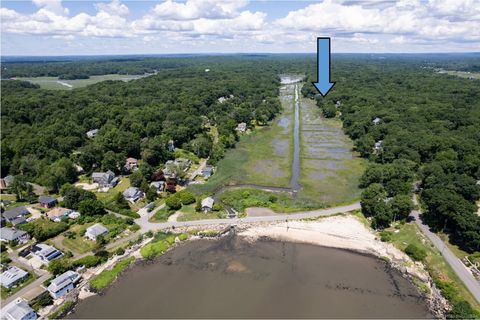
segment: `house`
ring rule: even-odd
[[[70,209],[60,207],[56,207],[46,213],[46,216],[51,220],[55,222],[60,222],[62,218],[68,216],[68,214],[72,212],[72,210]]]
[[[138,160],[134,158],[130,157],[126,159],[126,162],[124,166],[125,170],[130,171],[134,170],[138,168]]]
[[[13,183],[14,179],[15,178],[11,175],[8,175],[3,178],[3,179],[7,188]]]
[[[85,236],[91,240],[96,241],[98,236],[104,236],[108,234],[108,229],[103,226],[102,224],[98,223],[96,224],[95,224],[86,229]]]
[[[58,200],[52,197],[46,196],[40,196],[38,199],[38,201],[42,207],[46,208],[50,208],[55,206]]]
[[[59,250],[52,246],[46,244],[40,243],[41,244],[37,244],[33,245],[31,250],[33,254],[40,258],[43,262],[47,263],[51,261],[62,257],[63,253]]]
[[[99,130],[100,129],[95,129],[88,131],[86,134],[88,138],[93,138],[98,134]]]
[[[22,216],[18,216],[20,217],[17,217],[11,220],[10,223],[14,226],[15,226],[26,223],[27,221],[26,217]]]
[[[1,320],[33,320],[37,319],[37,315],[34,311],[23,298],[18,298],[4,306],[2,305],[0,316]]]
[[[165,181],[155,181],[151,183],[150,182],[150,187],[154,187],[155,188],[157,192],[161,192],[165,190]]]
[[[213,166],[210,166],[208,165],[203,168],[205,169],[202,169],[202,174],[205,179],[208,179],[213,173]]]
[[[24,217],[29,214],[29,212],[25,206],[21,206],[16,208],[3,212],[2,216],[9,222],[13,223],[13,222],[15,219]]]
[[[21,242],[28,241],[30,237],[29,236],[27,232],[6,227],[2,227],[0,230],[0,241],[8,242],[12,241]]]
[[[382,119],[377,117],[371,122],[375,125],[378,125],[382,120]]]
[[[235,130],[240,133],[245,133],[247,128],[247,127],[246,123],[243,122],[238,124]]]
[[[96,172],[92,173],[92,180],[94,183],[98,183],[101,188],[106,188],[115,187],[116,185],[119,181],[118,179],[113,172],[109,170],[110,171],[104,172]]]
[[[221,97],[216,100],[220,103],[222,103],[234,97],[235,96],[231,94],[227,97]]]
[[[75,283],[82,277],[78,273],[73,271],[69,270],[52,280],[47,288],[51,296],[55,299],[59,298],[63,296],[67,293],[74,289]]]
[[[144,197],[144,193],[139,189],[136,187],[128,187],[123,193],[124,198],[128,201],[132,203],[134,203],[140,199]]]
[[[207,197],[201,201],[201,207],[202,211],[207,212],[212,210],[213,208],[214,203],[214,199],[211,197]]]
[[[375,142],[374,149],[374,151],[380,151],[382,148],[382,140],[378,140],[380,141]]]
[[[2,286],[8,289],[12,287],[28,277],[29,273],[15,266],[11,266],[11,267],[7,269],[7,270],[0,274],[0,282]]]

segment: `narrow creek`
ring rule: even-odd
[[[290,184],[290,187],[293,191],[294,197],[301,187],[299,183],[300,171],[300,137],[299,139],[300,131],[300,114],[299,107],[298,84],[295,84],[294,89],[295,93],[294,112],[294,122],[293,139],[294,147],[293,151],[292,172]]]

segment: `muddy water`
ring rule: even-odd
[[[70,318],[353,318],[424,318],[429,316],[425,304],[413,286],[393,270],[389,270],[384,262],[374,258],[346,251],[303,244],[286,243],[265,240],[250,244],[236,237],[217,240],[201,240],[184,244],[167,253],[155,263],[137,266],[125,273],[104,295],[91,297],[80,303]]]
[[[292,167],[292,173],[290,183],[290,187],[294,192],[298,192],[300,189],[299,179],[300,177],[300,137],[299,139],[300,131],[300,123],[299,100],[298,85],[295,85],[294,92],[295,90],[294,123],[293,139],[294,145]]]

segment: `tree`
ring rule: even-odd
[[[89,216],[98,215],[102,215],[106,213],[103,203],[97,200],[88,199],[81,201],[78,205],[78,211],[83,215]]]
[[[130,207],[128,201],[126,200],[121,192],[117,192],[114,198],[115,204],[119,207],[117,208],[124,209],[130,209]]]
[[[181,209],[182,205],[182,204],[178,196],[174,195],[175,196],[169,196],[171,197],[167,198],[165,202],[167,206],[170,210],[177,210]]]
[[[47,270],[55,276],[63,273],[71,269],[72,265],[70,260],[66,258],[59,258],[61,259],[52,260],[48,265]]]
[[[158,195],[157,196],[157,191],[155,187],[151,186],[152,187],[149,187],[146,193],[146,199],[151,202],[155,201]]]
[[[182,191],[177,194],[178,197],[180,197],[180,200],[183,205],[188,205],[194,203],[195,203],[196,199],[194,194],[192,192],[186,191]]]
[[[62,186],[63,198],[64,206],[72,209],[77,210],[79,206],[79,203],[85,200],[96,200],[96,196],[93,192],[77,188],[73,186],[69,185],[65,186],[66,185]]]
[[[26,181],[23,175],[18,175],[16,176],[15,176],[13,181],[9,187],[10,192],[15,194],[17,202],[18,201],[26,201],[31,202],[35,200],[36,196],[33,191],[33,186]]]
[[[390,206],[392,214],[393,214],[393,220],[399,220],[407,218],[410,213],[413,209],[414,208],[412,200],[410,195],[396,195],[389,201],[388,205]]]
[[[49,187],[51,191],[57,192],[63,184],[68,183],[72,183],[76,180],[77,172],[71,160],[67,158],[61,158],[55,162],[50,165],[42,176],[41,180],[45,186]]]
[[[145,180],[141,170],[136,170],[129,176],[131,185],[139,188],[144,180]]]

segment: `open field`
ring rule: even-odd
[[[480,79],[480,73],[476,72],[455,71],[453,70],[440,70],[439,73],[443,74],[447,74],[460,77],[462,78],[473,79]]]
[[[301,151],[300,155],[301,161],[301,171],[300,182],[302,189],[299,194],[299,198],[314,199],[328,205],[336,205],[348,203],[358,200],[360,193],[358,186],[359,180],[366,166],[366,161],[360,158],[352,152],[353,142],[343,133],[340,120],[334,119],[326,119],[322,117],[320,109],[316,106],[314,101],[307,98],[300,98],[301,108],[301,126],[300,131]]]
[[[242,136],[234,149],[229,150],[218,164],[217,170],[213,176],[204,185],[192,185],[191,188],[196,191],[202,193],[210,193],[224,185],[247,184],[282,187],[288,187],[291,175],[291,168],[293,144],[292,139],[293,117],[293,86],[291,84],[288,90],[281,90],[280,98],[283,106],[283,112],[274,120],[270,127],[258,127],[251,133]]]
[[[84,87],[89,85],[103,81],[110,80],[115,80],[128,81],[138,79],[148,75],[131,75],[109,74],[110,75],[92,76],[88,79],[66,80],[59,80],[58,77],[19,77],[15,79],[31,82],[35,84],[41,85],[39,86],[44,89],[55,90],[70,90],[76,88]]]

